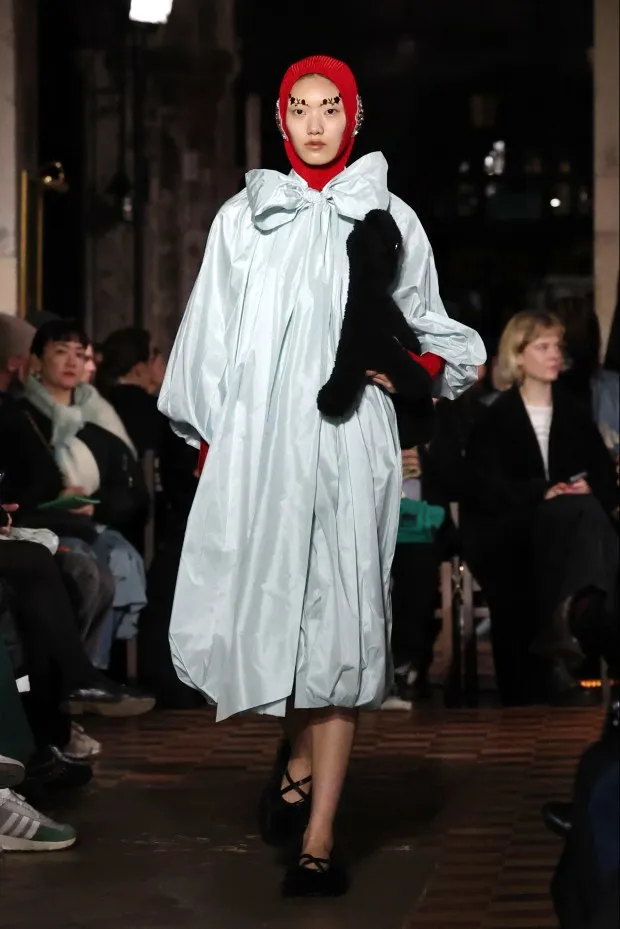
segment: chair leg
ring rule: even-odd
[[[471,705],[477,705],[479,684],[478,679],[478,666],[477,639],[475,623],[474,596],[474,586],[473,577],[468,567],[464,564],[462,579],[462,626],[464,677],[464,686],[466,702]]]
[[[138,640],[136,636],[126,642],[126,667],[127,679],[133,682],[137,680],[138,676]]]
[[[462,592],[461,588],[462,582],[462,565],[459,558],[455,557],[451,565],[451,588],[450,621],[451,642],[450,647],[450,661],[447,669],[444,690],[444,704],[448,707],[461,705],[463,692],[462,641]]]

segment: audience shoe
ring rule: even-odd
[[[71,826],[55,822],[37,811],[21,796],[8,789],[0,789],[0,851],[55,851],[70,848],[76,841],[76,832]]]
[[[26,774],[22,790],[29,800],[39,801],[50,790],[65,790],[76,789],[86,786],[93,779],[93,769],[88,763],[74,761],[65,756],[58,748],[51,745],[47,751],[37,756],[26,768]]]
[[[382,704],[381,709],[386,710],[412,711],[413,707],[414,697],[414,686],[417,674],[414,670],[408,668],[401,671],[397,669],[394,675],[394,680],[391,688]]]
[[[23,764],[17,760],[0,754],[0,788],[7,788],[19,783],[23,780],[25,772]]]
[[[574,813],[574,806],[571,802],[551,801],[543,805],[542,811],[543,821],[549,830],[561,838],[566,839],[571,831]]]
[[[579,683],[573,676],[562,659],[556,659],[553,663],[550,681],[550,702],[552,706],[563,707],[591,707],[600,703],[600,692],[596,689],[590,689],[582,688]]]
[[[91,714],[118,718],[139,716],[150,712],[155,706],[156,701],[154,697],[131,687],[106,680],[104,684],[76,689],[67,696],[66,706],[71,715]]]
[[[298,782],[293,782],[288,773],[288,765],[290,757],[290,743],[286,740],[281,740],[275,762],[268,782],[261,795],[259,805],[259,832],[263,841],[270,846],[285,846],[295,842],[297,846],[308,824],[311,806],[311,790],[303,791],[302,787],[311,783],[311,776]],[[296,792],[300,799],[294,802],[287,802],[284,798],[284,793]],[[282,780],[288,780],[288,786],[282,789]]]
[[[102,747],[101,743],[87,735],[82,726],[73,721],[71,725],[71,737],[69,742],[62,750],[62,754],[67,760],[78,763],[93,763],[102,753]]]
[[[317,858],[308,854],[301,854],[286,871],[282,886],[282,895],[287,898],[330,898],[342,896],[347,893],[349,886],[349,880],[346,868],[337,858],[334,852],[329,859]]]
[[[535,641],[532,647],[532,652],[538,656],[561,660],[570,668],[578,668],[585,659],[585,654],[571,626],[571,620],[574,607],[574,599],[570,596],[554,612],[550,623]]]

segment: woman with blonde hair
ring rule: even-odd
[[[592,619],[609,610],[618,564],[618,539],[610,516],[617,507],[617,488],[613,463],[593,422],[557,382],[564,367],[563,326],[555,315],[543,312],[522,312],[511,318],[500,340],[497,374],[505,389],[475,426],[466,451],[464,487],[461,512],[465,554],[488,599],[492,616],[492,639],[499,690],[505,704],[515,704],[546,697],[563,702],[579,702],[583,697],[573,674],[585,657],[577,638]]]

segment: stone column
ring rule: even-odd
[[[610,331],[616,299],[618,280],[620,241],[619,230],[620,223],[619,178],[619,9],[618,0],[595,0],[594,69],[595,115],[595,150],[594,154],[595,180],[594,253],[595,275],[595,306],[601,329],[604,353]]]
[[[37,171],[37,135],[36,0],[0,0],[0,312],[16,314],[18,307],[19,251],[20,221],[20,174],[23,168],[33,173]]]
[[[0,0],[0,312],[16,313],[18,288],[18,186],[16,112],[15,26],[13,12],[13,0]]]

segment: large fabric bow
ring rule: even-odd
[[[387,186],[387,163],[381,153],[372,153],[361,158],[326,185],[322,192],[310,188],[305,181],[294,172],[287,176],[275,171],[264,169],[253,170],[246,175],[246,186],[253,224],[261,231],[268,232],[290,222],[302,211],[321,203],[330,205],[343,217],[354,220],[362,219],[371,209],[387,209],[389,205],[389,194]]]

